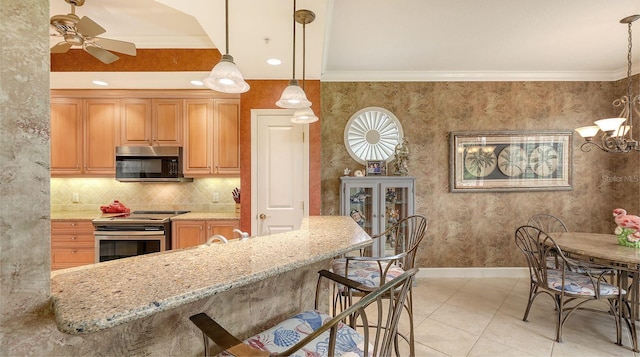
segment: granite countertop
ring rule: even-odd
[[[172,221],[191,220],[234,220],[232,219],[238,220],[240,219],[240,215],[236,213],[221,213],[199,212],[191,212],[176,216],[171,218]]]
[[[101,212],[89,211],[67,211],[63,212],[51,212],[50,217],[51,221],[90,221],[97,218],[104,217],[109,217],[119,215],[118,213],[108,214],[102,214]],[[183,220],[227,220],[240,219],[240,215],[236,213],[223,213],[201,212],[189,212],[191,213],[182,214],[171,218],[172,221]]]
[[[368,246],[372,243],[371,238],[349,216],[316,216],[304,219],[299,230],[243,240],[235,240],[225,244],[202,245],[188,249],[169,251],[100,263],[52,273],[51,292],[56,323],[60,331],[71,334],[84,334],[98,331],[149,316],[156,313],[209,297],[220,292],[245,285]]]

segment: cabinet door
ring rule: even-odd
[[[184,174],[188,176],[191,175],[210,175],[212,172],[211,166],[212,162],[212,134],[213,112],[213,101],[206,99],[191,99],[184,102],[186,136],[185,140],[184,155]]]
[[[145,99],[128,98],[122,99],[121,108],[121,139],[122,145],[134,145],[143,146],[152,145],[151,136],[152,132],[151,111],[151,100]]]
[[[51,130],[51,176],[68,175],[79,175],[82,171],[82,145],[83,141],[82,110],[82,99],[69,99],[51,98],[51,116],[50,120]]]
[[[380,206],[383,207],[380,231],[381,233],[400,220],[414,214],[414,184],[412,179],[402,180],[404,179],[399,179],[382,182],[381,186]],[[396,238],[391,236],[381,237],[385,256],[396,254]]]
[[[84,134],[84,173],[90,175],[103,175],[101,176],[115,175],[115,148],[119,143],[120,132],[119,99],[86,99],[85,103]]]
[[[232,230],[239,228],[238,223],[240,222],[237,220],[208,220],[207,223],[207,237],[217,234],[221,235],[230,240],[230,239],[239,238]]]
[[[151,135],[152,145],[165,146],[181,146],[183,143],[183,122],[182,117],[183,111],[182,107],[183,103],[183,99],[153,99],[152,104],[153,108],[152,113],[152,120]]]
[[[379,233],[378,193],[377,186],[377,182],[367,181],[366,179],[361,181],[352,181],[343,185],[342,200],[342,215],[349,215],[370,235],[374,235]]]
[[[172,249],[180,249],[199,245],[206,243],[205,225],[205,221],[174,221],[172,224]]]
[[[214,141],[213,145],[214,169],[214,174],[240,174],[240,169],[239,134],[240,132],[240,106],[239,100],[233,99],[216,99],[214,102]]]

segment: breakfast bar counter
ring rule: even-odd
[[[179,315],[187,314],[215,306],[221,314],[231,314],[243,302],[251,299],[244,297],[263,288],[272,293],[270,298],[262,291],[259,298],[272,299],[267,306],[291,293],[295,293],[302,302],[307,299],[308,282],[314,280],[317,269],[325,266],[333,257],[370,245],[371,239],[350,217],[336,216],[317,216],[304,219],[299,230],[219,244],[203,245],[188,249],[164,252],[111,261],[52,273],[51,292],[56,323],[59,330],[69,334],[86,334],[108,329],[140,320],[191,304],[189,308],[173,313]],[[312,269],[303,277],[289,277],[279,280],[288,273],[294,274],[305,269]],[[225,296],[224,300],[216,301],[206,300],[221,294]],[[226,302],[224,309],[215,305]],[[303,290],[302,279],[307,286],[302,292],[295,290]],[[292,304],[282,299],[280,304]],[[242,287],[251,287],[243,292]],[[238,319],[243,314],[238,312]]]

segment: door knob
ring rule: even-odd
[[[259,218],[262,220],[266,219],[268,217],[263,213],[259,215]]]

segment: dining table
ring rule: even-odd
[[[628,292],[623,296],[630,307],[624,316],[630,331],[634,352],[639,352],[637,334],[635,323],[639,316],[639,306],[640,302],[639,293],[640,261],[640,249],[619,245],[617,235],[611,234],[580,232],[550,232],[549,234],[567,257],[604,266],[613,269],[617,272],[617,285]]]

